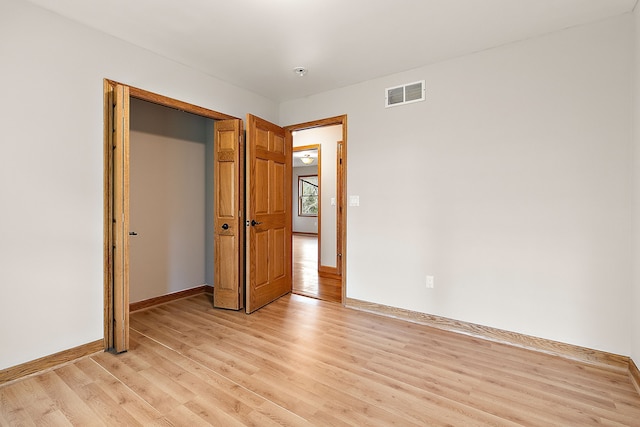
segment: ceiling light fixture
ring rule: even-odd
[[[308,69],[304,67],[295,67],[293,70],[293,71],[297,76],[302,77],[306,75],[308,71]]]
[[[311,155],[307,154],[303,157],[301,157],[301,160],[305,165],[309,165],[313,163],[314,160],[315,159],[309,156]]]

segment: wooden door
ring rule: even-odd
[[[214,250],[214,307],[238,310],[243,308],[243,279],[244,275],[243,254],[244,249],[243,245],[244,227],[242,219],[244,196],[244,147],[242,139],[242,121],[238,119],[214,121],[214,189],[215,193],[214,220],[215,239]]]
[[[112,115],[113,119],[112,154],[113,192],[112,207],[113,235],[112,240],[113,246],[113,349],[117,352],[127,351],[129,347],[129,113],[129,87],[121,85],[114,85],[112,94],[113,108]]]
[[[291,164],[291,149],[292,145],[291,132],[250,114],[247,118],[246,189],[247,193],[246,220],[247,232],[246,269],[247,283],[246,312],[250,313],[284,295],[291,292],[292,285],[291,276],[291,206],[292,201]]]

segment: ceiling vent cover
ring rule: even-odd
[[[425,100],[425,80],[384,89],[385,90],[385,107],[391,107]]]

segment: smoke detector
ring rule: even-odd
[[[308,71],[308,69],[304,67],[295,67],[293,70],[293,71],[297,76],[302,77],[306,75]]]

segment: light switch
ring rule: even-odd
[[[336,198],[331,198],[331,206],[336,206]]]
[[[352,195],[353,196],[349,196],[349,206],[359,206],[359,196],[355,195],[356,196]]]

